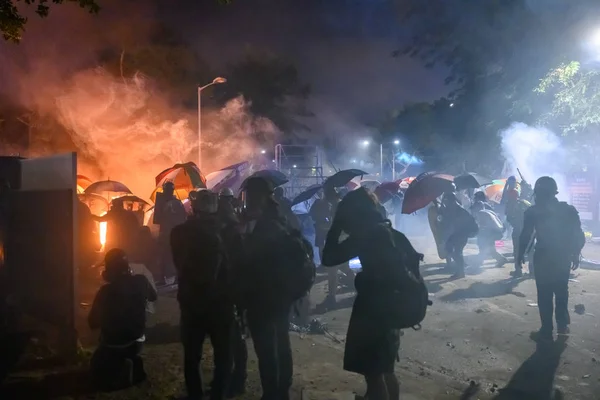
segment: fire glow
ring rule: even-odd
[[[103,251],[106,244],[107,224],[107,222],[100,222],[99,225],[99,236],[100,242],[102,246],[102,249]],[[105,212],[103,215],[106,214]]]

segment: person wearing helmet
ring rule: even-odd
[[[524,219],[524,213],[531,203],[521,199],[517,190],[513,188],[507,190],[504,197],[505,199],[505,213],[506,221],[512,228],[511,238],[512,238],[514,260],[516,261],[518,257],[520,242],[520,236],[523,229]],[[511,272],[512,277],[522,277],[522,264],[515,262],[515,271]],[[531,252],[526,252],[529,263],[529,271],[531,276],[533,277],[533,262]],[[527,247],[531,250],[531,245]]]
[[[558,192],[556,181],[552,177],[544,176],[537,180],[534,187],[535,204],[525,211],[523,229],[521,233],[517,263],[522,264],[527,246],[535,239],[534,257],[536,268],[535,278],[538,295],[538,305],[541,322],[541,328],[531,336],[535,339],[545,342],[553,341],[553,312],[555,316],[558,335],[569,334],[570,317],[568,310],[568,286],[570,271],[578,268],[581,251],[585,243],[585,237],[577,210],[565,202],[559,202],[556,196]]]
[[[442,205],[440,209],[441,220],[440,225],[442,232],[444,232],[444,245],[448,255],[446,260],[450,260],[454,270],[453,279],[465,278],[465,264],[463,252],[469,238],[477,235],[478,231],[478,227],[474,217],[460,204],[454,192],[445,192],[442,197]]]
[[[143,381],[146,377],[140,352],[145,339],[146,317],[146,302],[157,300],[157,293],[144,275],[133,275],[125,252],[121,249],[117,248],[108,251],[105,256],[105,269],[102,275],[107,283],[101,287],[95,297],[88,319],[91,330],[100,329],[100,342],[91,360],[91,369],[94,380],[100,387],[107,389],[120,389]]]
[[[163,184],[162,193],[157,193],[155,209],[156,214],[155,217],[158,216],[159,230],[158,240],[159,264],[160,278],[164,284],[169,284],[175,282],[175,271],[171,256],[170,237],[171,232],[174,227],[186,221],[187,214],[183,205],[182,201],[175,196],[175,187],[172,181],[168,181]]]
[[[197,191],[191,197],[193,213],[184,223],[173,228],[170,239],[172,254],[178,278],[178,290],[177,297],[180,308],[181,321],[180,325],[182,342],[184,350],[184,370],[185,382],[189,398],[198,399],[204,395],[200,365],[202,357],[204,341],[208,335],[214,351],[214,376],[210,395],[210,399],[225,399],[231,375],[231,336],[234,320],[233,302],[229,285],[230,267],[226,249],[220,234],[220,224],[217,216],[218,200],[217,194],[205,189]]]
[[[290,282],[288,278],[296,257],[292,261],[292,256],[283,250],[289,243],[287,239],[292,238],[302,240],[301,236],[293,236],[288,224],[279,211],[279,206],[273,197],[274,186],[267,180],[259,177],[252,177],[247,180],[243,188],[245,192],[246,206],[241,218],[244,232],[244,252],[245,262],[236,277],[246,311],[248,324],[259,363],[260,377],[264,400],[288,400],[293,378],[293,361],[289,333],[289,312],[295,299],[288,292]]]

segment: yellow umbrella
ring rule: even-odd
[[[195,190],[192,188],[187,187],[183,187],[177,188],[176,186],[174,193],[175,197],[182,201],[189,198],[189,192]],[[156,193],[162,193],[163,189],[162,190],[162,186],[160,186],[155,189],[152,193],[150,197],[150,198],[152,202],[156,202]]]

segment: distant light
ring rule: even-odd
[[[261,150],[261,154],[265,154],[267,152],[264,150],[265,149]]]
[[[396,140],[393,141],[394,146],[395,145],[399,145],[400,143],[400,141],[396,139]]]
[[[352,158],[351,163],[356,163],[356,161],[357,160],[353,159]]]
[[[297,164],[296,166],[294,163],[293,168],[297,168]]]
[[[274,163],[277,161],[274,159],[271,161]]]
[[[213,84],[219,84],[226,83],[227,81],[227,79],[223,77],[217,77],[213,80]]]
[[[450,108],[454,107],[454,103],[450,103],[449,106]]]
[[[365,147],[370,145],[370,141],[368,140],[363,140],[361,143],[362,146],[366,146]]]

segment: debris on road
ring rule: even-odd
[[[576,313],[580,315],[584,315],[585,313],[585,308],[584,304],[576,304],[574,308],[575,313]]]
[[[527,306],[532,307],[538,307],[538,304],[536,303],[531,302],[527,304],[529,305]]]

